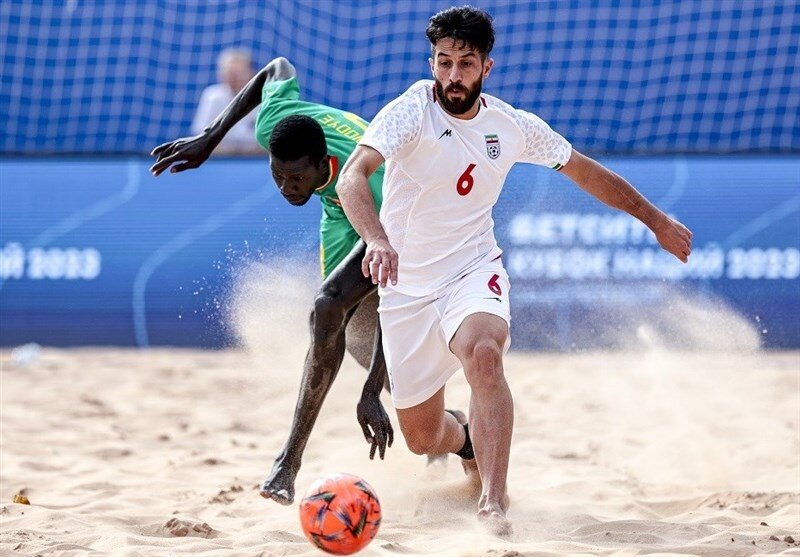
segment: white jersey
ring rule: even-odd
[[[386,161],[380,221],[399,257],[398,284],[392,288],[409,296],[426,296],[503,253],[494,238],[492,212],[507,174],[515,162],[526,162],[560,169],[571,156],[571,145],[534,114],[517,109],[490,95],[481,95],[479,113],[470,120],[457,119],[446,112],[437,101],[433,81],[423,80],[414,84],[402,95],[383,108],[372,121],[360,142],[377,150]]]

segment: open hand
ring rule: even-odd
[[[157,158],[156,163],[150,168],[150,172],[155,176],[159,175],[165,170],[171,166],[170,172],[175,173],[198,167],[208,159],[218,142],[204,134],[182,138],[160,145],[151,151],[151,155]]]
[[[672,254],[684,263],[688,263],[688,259],[691,252],[692,232],[679,222],[669,217],[665,217],[663,221],[653,230],[661,247],[666,251]]]
[[[357,406],[357,418],[367,442],[371,444],[370,453],[370,459],[373,460],[377,449],[379,453],[380,459],[384,459],[387,443],[390,448],[393,443],[393,429],[388,416],[383,407],[378,396],[372,395],[363,395]]]

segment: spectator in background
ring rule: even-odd
[[[254,73],[250,52],[241,49],[229,48],[221,52],[217,60],[218,83],[207,87],[202,93],[192,125],[192,133],[197,135],[222,112],[239,92],[254,77]],[[255,137],[255,122],[258,111],[257,107],[253,111],[233,126],[215,150],[216,154],[234,155],[263,154],[263,150],[259,145]]]

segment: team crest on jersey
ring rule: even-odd
[[[495,134],[488,134],[485,135],[487,154],[491,160],[497,159],[500,155],[501,151],[499,141],[499,137]]]

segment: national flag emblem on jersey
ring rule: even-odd
[[[487,153],[490,159],[497,159],[500,155],[501,149],[500,151],[499,137],[495,134],[486,134],[485,137],[486,143]]]

